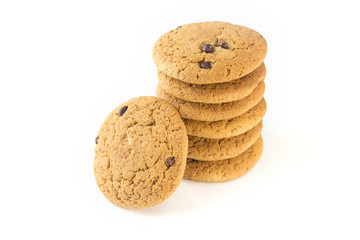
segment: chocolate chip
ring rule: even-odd
[[[214,52],[214,48],[215,49],[211,44],[205,44],[201,46],[201,51],[206,53],[210,53]]]
[[[179,26],[175,29],[178,30],[183,26]]]
[[[207,69],[211,69],[211,63],[209,62],[200,62],[199,64],[200,68]]]
[[[187,163],[195,161],[195,160],[191,158],[187,158]]]
[[[168,167],[172,166],[175,162],[175,157],[170,157],[166,159],[165,163],[167,167]]]
[[[119,112],[120,116],[123,116],[127,110],[128,108],[128,106],[125,106],[121,107]]]
[[[97,136],[95,140],[95,143],[98,144],[98,142],[99,136]]]
[[[217,46],[221,47],[225,49],[228,49],[229,47],[228,43],[227,42],[223,40],[219,40],[217,43]]]

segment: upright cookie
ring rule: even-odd
[[[210,182],[222,182],[231,180],[239,177],[243,175],[251,169],[255,164],[261,156],[263,148],[263,142],[261,136],[253,145],[240,155],[236,157],[230,159],[217,161],[199,161],[189,160],[186,167],[184,178],[197,181]]]
[[[258,139],[261,134],[262,126],[262,122],[261,122],[250,130],[240,135],[228,138],[216,139],[201,138],[192,136],[189,136],[189,143],[188,158],[189,158],[201,161],[209,161],[222,160],[235,157],[241,154],[253,144]]]
[[[167,93],[158,85],[156,92],[158,96],[166,100],[176,107],[179,112],[182,118],[191,119],[201,121],[215,121],[233,118],[243,114],[253,107],[259,103],[263,96],[265,91],[265,85],[264,81],[261,81],[251,94],[244,98],[238,101],[229,102],[225,103],[212,104],[198,103],[186,101],[175,97]]]
[[[245,113],[241,115],[231,119],[216,121],[200,121],[187,119],[183,119],[184,122],[187,129],[188,135],[200,137],[205,138],[227,138],[239,135],[249,130],[257,125],[262,119],[265,114],[267,105],[264,97],[258,104]]]
[[[156,65],[160,71],[171,77],[185,82],[199,84],[204,84],[225,82],[240,78],[255,70],[261,64],[265,57],[267,50],[267,44],[264,38],[257,32],[249,28],[224,22],[215,22],[207,22],[187,24],[179,28],[170,31],[161,36],[156,42],[153,49],[153,58]]]
[[[158,75],[159,83],[162,89],[166,92],[178,98],[188,101],[192,102],[211,103],[221,103],[241,100],[242,99],[250,94],[255,89],[259,82],[265,80],[266,70],[264,63],[262,63],[256,70],[245,76],[239,79],[227,82],[214,84],[190,84],[170,77],[163,73],[158,70]]]
[[[121,207],[137,209],[151,207],[162,202],[174,192],[180,183],[185,169],[188,146],[188,142],[186,129],[176,109],[164,100],[154,97],[138,97],[125,102],[115,109],[106,119],[100,129],[96,142],[94,166],[94,171],[97,184],[104,195],[112,202]]]

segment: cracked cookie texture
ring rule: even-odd
[[[267,44],[262,35],[252,29],[242,26],[224,22],[215,21],[211,22],[206,22],[186,24],[179,28],[170,31],[161,36],[154,45],[153,50],[153,58],[156,65],[161,72],[171,77],[188,83],[201,84],[218,83],[225,82],[240,78],[250,73],[260,66],[266,55],[267,51]]]
[[[263,62],[258,68],[249,74],[239,79],[227,82],[214,84],[193,84],[184,82],[170,77],[163,73],[159,71],[158,72],[159,85],[168,93],[178,98],[188,101],[192,102],[211,103],[221,103],[241,100],[242,99],[250,94],[255,89],[259,82],[264,80],[266,75],[266,70],[265,65]]]
[[[209,161],[222,160],[235,157],[239,155],[247,149],[253,144],[254,144],[261,134],[262,128],[262,122],[261,122],[255,126],[255,127],[244,133],[234,137],[218,139],[201,138],[193,136],[189,136],[189,143],[188,158],[189,158],[201,161]]]
[[[266,112],[267,105],[264,97],[258,104],[245,113],[235,118],[217,121],[200,121],[187,119],[183,119],[184,122],[187,129],[188,135],[200,137],[205,138],[227,138],[239,135],[249,130],[257,125],[261,121],[264,116]]]
[[[174,192],[180,183],[185,170],[188,146],[188,137],[184,124],[175,108],[165,101],[155,97],[138,97],[130,100],[117,107],[106,119],[102,125],[96,139],[97,144],[95,149],[94,172],[97,184],[103,194],[113,203],[122,207],[136,209],[152,207],[164,201]]]
[[[184,177],[186,179],[205,182],[222,182],[231,180],[239,177],[243,175],[251,169],[256,163],[260,159],[263,149],[263,141],[261,135],[256,142],[249,148],[244,152],[238,156],[229,159],[217,161],[201,161],[191,160],[187,163],[185,172]]]
[[[172,104],[179,112],[182,118],[195,120],[202,121],[215,121],[233,118],[243,114],[256,105],[260,102],[263,97],[265,90],[265,85],[264,81],[260,81],[254,91],[250,94],[241,100],[223,103],[212,104],[193,102],[186,101],[175,97],[169,94],[158,84],[156,92],[157,96],[166,100]]]

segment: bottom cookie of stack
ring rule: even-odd
[[[210,182],[222,182],[231,180],[239,177],[243,175],[247,172],[253,167],[260,157],[262,153],[263,149],[263,141],[261,135],[256,142],[249,148],[244,152],[238,156],[230,159],[225,160],[211,161],[204,161],[188,160],[188,161],[184,175],[184,178],[197,181]]]

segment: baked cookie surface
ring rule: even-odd
[[[186,166],[184,177],[186,179],[198,181],[209,182],[222,182],[231,180],[239,177],[243,175],[247,172],[254,166],[261,156],[263,149],[263,141],[261,136],[253,145],[240,155],[233,158],[224,160],[216,161],[201,161],[189,160]]]
[[[183,119],[184,122],[187,129],[188,135],[200,137],[205,138],[227,138],[239,135],[249,130],[257,125],[262,119],[266,112],[267,105],[264,97],[259,103],[248,111],[241,115],[231,119],[222,120],[218,121],[200,121],[187,119]]]
[[[262,80],[250,95],[238,101],[214,104],[210,104],[193,102],[186,101],[175,97],[169,94],[162,89],[159,84],[156,91],[157,96],[166,100],[172,104],[179,112],[181,117],[187,119],[191,119],[201,121],[215,121],[233,118],[243,114],[253,107],[258,104],[263,97],[265,90],[265,84]]]
[[[154,45],[153,50],[153,58],[156,65],[160,71],[171,77],[185,82],[199,84],[204,84],[225,82],[240,78],[255,70],[262,62],[266,56],[267,48],[267,44],[264,38],[257,32],[249,28],[242,26],[224,22],[213,21],[187,24],[166,33],[159,38]]]
[[[232,158],[238,156],[255,143],[258,138],[260,137],[262,129],[262,122],[261,122],[255,126],[255,127],[244,133],[234,137],[218,139],[200,138],[199,137],[189,136],[189,143],[188,158],[189,158],[201,161],[209,161],[222,160]]]
[[[154,97],[138,97],[130,100],[117,107],[106,119],[102,125],[96,139],[97,144],[95,149],[94,172],[97,184],[103,194],[113,203],[122,207],[135,209],[151,207],[162,202],[174,192],[180,183],[185,169],[188,146],[188,139],[186,129],[176,109],[164,100]]]
[[[178,98],[188,101],[192,102],[211,103],[221,103],[241,100],[242,99],[250,94],[255,89],[259,82],[264,80],[266,75],[266,69],[263,62],[258,68],[249,74],[239,79],[227,82],[214,84],[190,84],[170,77],[163,73],[158,70],[158,75],[159,83],[162,89],[166,92]]]

